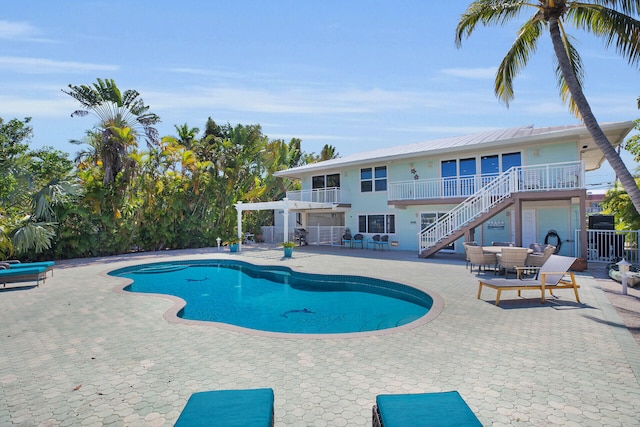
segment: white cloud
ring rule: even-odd
[[[383,111],[419,108],[432,108],[438,105],[436,97],[413,91],[396,91],[377,89],[331,89],[325,88],[317,90],[296,87],[265,89],[258,89],[235,87],[195,87],[191,92],[183,91],[176,93],[144,91],[144,99],[154,110],[206,108],[211,109],[222,109],[246,112],[310,114],[370,113]]]
[[[440,70],[444,74],[456,77],[459,77],[471,79],[494,79],[498,67],[487,67],[485,68],[448,68]]]
[[[22,97],[10,96],[0,96],[0,116],[25,117],[69,117],[71,113],[77,109],[78,105],[70,97],[60,98],[48,98],[30,99]]]
[[[80,73],[98,71],[117,71],[119,67],[115,65],[86,63],[71,61],[59,61],[42,58],[14,57],[5,56],[0,56],[0,67],[5,71],[10,71],[28,74],[68,73]]]
[[[12,22],[8,21],[0,20],[0,39],[26,39],[31,38],[39,34],[39,32],[36,28],[29,24],[25,22]]]

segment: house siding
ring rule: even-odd
[[[598,155],[594,155],[593,142],[583,126],[572,126],[545,128],[522,127],[438,140],[365,152],[317,164],[302,166],[278,173],[279,176],[298,177],[301,181],[303,190],[311,190],[313,176],[340,173],[340,183],[343,194],[347,194],[345,217],[345,225],[354,233],[358,233],[358,215],[385,214],[394,214],[396,232],[389,239],[398,242],[398,249],[417,250],[421,212],[447,212],[457,205],[454,200],[442,199],[440,204],[433,198],[423,203],[418,199],[389,200],[387,191],[360,192],[360,169],[387,166],[387,187],[392,183],[409,182],[414,179],[426,180],[441,178],[441,162],[449,160],[476,159],[476,174],[482,174],[481,157],[497,155],[502,163],[502,154],[519,153],[522,167],[566,162],[585,161],[588,167],[595,168],[599,166]],[[533,202],[523,198],[521,209],[535,211],[535,239],[542,243],[550,229],[557,231],[563,241],[561,254],[573,255],[573,245],[568,243],[574,239],[575,230],[581,227],[580,208],[580,192],[574,192],[565,199],[552,197]],[[513,222],[518,211],[512,205],[475,229],[475,239],[486,245],[494,241],[515,241],[514,232],[517,228]],[[604,131],[614,145],[619,145],[633,127],[633,121],[607,124]],[[460,238],[456,243],[456,251],[462,253],[463,249]],[[521,242],[525,246],[532,242]],[[563,189],[559,186],[553,190]]]

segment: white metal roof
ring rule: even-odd
[[[328,203],[310,202],[291,200],[285,198],[285,199],[277,201],[263,202],[247,203],[239,202],[234,205],[237,211],[270,210],[277,210],[300,211],[308,209],[321,209],[334,208],[336,205],[332,203]]]
[[[531,125],[522,127],[495,130],[460,136],[451,137],[357,153],[339,158],[293,168],[275,173],[276,176],[297,178],[306,173],[322,170],[343,169],[344,167],[374,162],[381,162],[407,158],[434,155],[445,152],[456,152],[476,150],[484,148],[511,146],[520,146],[538,142],[547,142],[555,140],[577,139],[581,142],[583,160],[587,161],[587,170],[597,169],[603,161],[604,157],[593,141],[588,131],[584,125],[575,125],[535,128]],[[618,146],[635,125],[633,121],[616,122],[600,124],[613,146]]]

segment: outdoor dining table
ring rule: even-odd
[[[483,246],[482,248],[484,253],[490,253],[499,254],[501,253],[503,248],[518,248],[520,247],[510,246]],[[533,249],[529,248],[526,249],[528,249],[528,253],[533,253]]]

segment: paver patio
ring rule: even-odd
[[[371,426],[371,408],[377,394],[458,390],[485,426],[640,426],[640,349],[590,274],[579,274],[581,304],[576,303],[571,290],[556,291],[558,297],[541,306],[537,292],[527,293],[528,300],[518,299],[515,292],[505,294],[499,308],[493,305],[494,294],[484,290],[482,300],[476,299],[477,279],[464,268],[464,260],[441,257],[419,261],[414,253],[296,248],[293,259],[281,259],[282,250],[253,247],[239,254],[202,249],[61,262],[44,286],[0,291],[0,426],[172,426],[192,392],[217,389],[268,387],[274,388],[276,426]],[[346,338],[280,338],[208,325],[171,323],[162,317],[173,303],[166,298],[113,292],[120,280],[105,275],[107,271],[137,263],[204,258],[234,258],[258,264],[285,265],[304,272],[363,275],[393,280],[438,293],[444,301],[444,309],[433,321],[413,329],[385,335]]]

